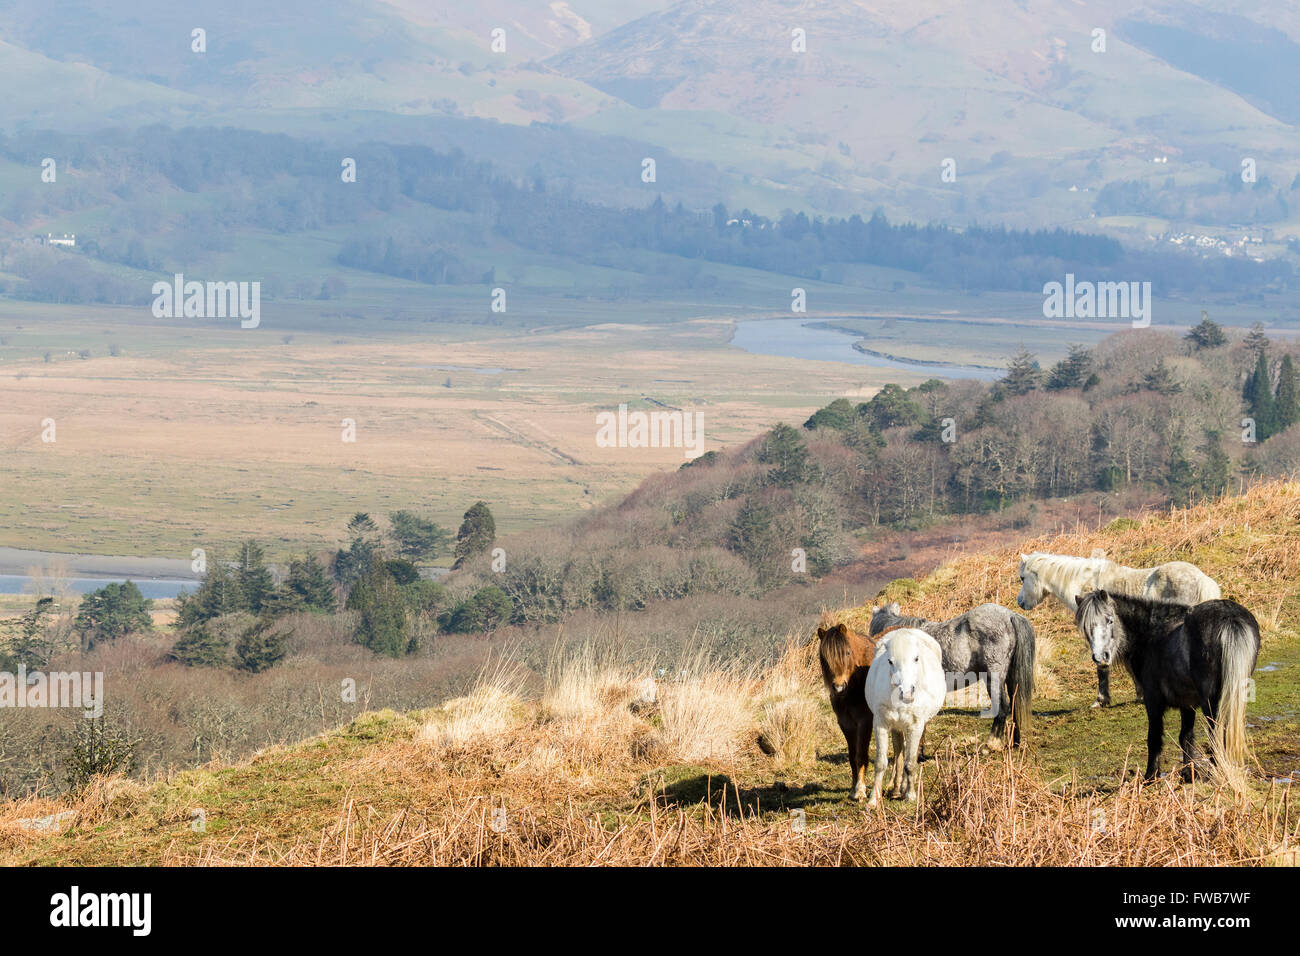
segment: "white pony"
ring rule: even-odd
[[[942,708],[947,688],[942,665],[942,649],[934,638],[918,628],[901,627],[888,631],[879,641],[865,681],[865,698],[873,714],[876,753],[874,785],[868,806],[875,806],[881,793],[888,760],[889,742],[892,737],[896,760],[891,797],[915,800],[918,777],[917,769],[919,746],[926,724]]]
[[[1144,569],[1123,566],[1104,558],[1087,558],[1041,553],[1020,556],[1019,577],[1023,584],[1016,601],[1023,610],[1034,609],[1050,592],[1074,613],[1077,609],[1077,596],[1089,591],[1105,590],[1127,596],[1194,606],[1203,602],[1222,598],[1221,588],[1214,580],[1190,563],[1175,561]],[[1097,668],[1098,680],[1098,696],[1092,707],[1110,706],[1109,666],[1099,664]],[[1138,701],[1142,700],[1141,688],[1134,680],[1138,690]]]

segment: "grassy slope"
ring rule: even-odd
[[[292,747],[268,750],[244,764],[186,772],[148,786],[109,779],[76,801],[29,800],[0,809],[0,863],[275,863],[814,862],[1167,864],[1295,861],[1296,822],[1278,814],[1284,787],[1273,780],[1300,771],[1300,595],[1293,589],[1299,567],[1300,484],[1275,483],[1204,507],[1028,542],[1022,548],[1087,554],[1102,547],[1111,558],[1140,566],[1178,558],[1196,562],[1256,613],[1264,632],[1256,699],[1248,714],[1255,759],[1251,794],[1235,799],[1206,785],[1137,787],[1132,777],[1143,756],[1144,720],[1126,680],[1116,680],[1113,709],[1089,710],[1095,681],[1065,612],[1050,601],[1031,613],[1043,651],[1030,754],[1010,757],[979,750],[986,723],[969,711],[947,710],[933,722],[929,740],[938,756],[924,765],[923,812],[901,803],[874,814],[846,801],[844,750],[815,677],[811,647],[797,644],[780,664],[763,675],[695,671],[661,687],[660,708],[645,719],[629,714],[625,699],[604,683],[579,706],[555,693],[539,705],[494,690],[425,713],[364,713],[346,727]],[[1015,601],[1015,550],[956,557],[920,581],[896,580],[884,593],[918,614],[947,617],[981,601]],[[680,716],[687,686],[694,702],[740,701],[741,719],[684,741]],[[19,827],[18,818],[75,810],[63,832],[38,834]],[[492,806],[507,806],[509,826],[499,834],[489,826]],[[783,755],[766,758],[754,745],[760,729]],[[870,607],[839,612],[854,625],[864,625]],[[807,815],[803,832],[790,822],[799,808]],[[202,833],[191,825],[199,807],[207,820]]]

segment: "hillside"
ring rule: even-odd
[[[122,780],[98,780],[76,801],[29,799],[0,809],[0,863],[466,864],[693,863],[829,863],[1179,865],[1296,862],[1297,823],[1278,812],[1290,782],[1300,778],[1300,598],[1293,586],[1300,572],[1300,482],[1275,482],[1195,508],[1117,520],[1103,528],[1026,541],[1017,547],[955,557],[922,579],[894,581],[882,594],[912,612],[946,618],[982,601],[1014,602],[1017,551],[1041,550],[1106,556],[1136,566],[1177,559],[1195,562],[1256,614],[1264,631],[1256,698],[1249,711],[1250,740],[1256,760],[1250,792],[1242,796],[1162,782],[1141,790],[1132,780],[1143,749],[1144,716],[1121,680],[1113,709],[1091,711],[1092,673],[1066,614],[1050,600],[1030,614],[1039,635],[1040,673],[1030,751],[1022,756],[979,752],[985,723],[968,708],[947,709],[932,725],[919,812],[901,803],[871,814],[847,801],[843,741],[832,723],[813,665],[812,619],[779,663],[765,672],[712,666],[707,650],[659,682],[654,704],[645,685],[653,663],[623,660],[610,648],[547,664],[547,688],[538,700],[519,696],[521,662],[502,659],[469,695],[426,711],[363,713],[334,732],[236,764],[178,773],[145,786]],[[845,608],[833,615],[863,626],[868,606]]]
[[[374,137],[442,144],[490,135],[507,143],[500,153],[532,157],[533,124],[605,138],[609,147],[633,138],[660,159],[696,160],[727,181],[721,201],[774,215],[786,206],[822,214],[887,213],[966,224],[995,218],[1017,226],[1093,224],[1142,239],[1175,221],[1219,224],[1268,221],[1295,233],[1284,191],[1297,173],[1294,126],[1300,103],[1286,79],[1300,62],[1300,19],[1284,0],[1242,5],[1223,0],[1137,6],[1114,0],[1083,5],[1065,0],[966,3],[757,0],[639,0],[613,8],[595,3],[498,0],[463,11],[402,0],[339,0],[275,5],[195,3],[181,11],[159,0],[139,0],[126,11],[114,0],[0,1],[0,64],[8,64],[16,94],[0,105],[0,125],[84,130],[158,122],[211,124],[325,135],[347,143]],[[1246,155],[1260,163],[1259,206],[1220,194],[1211,205],[1180,198],[1220,189]],[[1132,201],[1111,212],[1094,204],[1103,187],[1130,182],[1179,196],[1168,205]],[[583,169],[578,190],[636,184],[637,166]],[[941,182],[938,165],[949,156],[957,162],[957,182]],[[204,53],[191,50],[189,33],[198,25],[208,31]],[[790,31],[805,30],[807,52],[792,51]],[[1095,29],[1107,30],[1106,51],[1092,50]],[[680,186],[662,169],[658,187],[671,192]],[[490,48],[496,29],[505,30],[506,50]]]

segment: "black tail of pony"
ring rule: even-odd
[[[1022,615],[1012,614],[1012,624],[1016,639],[1010,662],[1010,672],[1007,678],[1011,699],[1011,718],[1014,724],[1014,738],[1017,743],[1026,742],[1032,718],[1031,707],[1034,680],[1036,636],[1031,622]]]

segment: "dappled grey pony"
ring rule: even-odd
[[[1030,725],[1035,655],[1035,631],[1027,618],[997,604],[985,603],[949,621],[933,622],[903,615],[897,602],[873,610],[869,631],[873,637],[887,628],[897,626],[917,627],[934,637],[942,650],[944,670],[951,689],[956,689],[957,681],[977,678],[985,684],[995,709],[987,746],[994,749],[1001,747],[1007,719],[1011,717],[1013,742],[1019,746]]]

